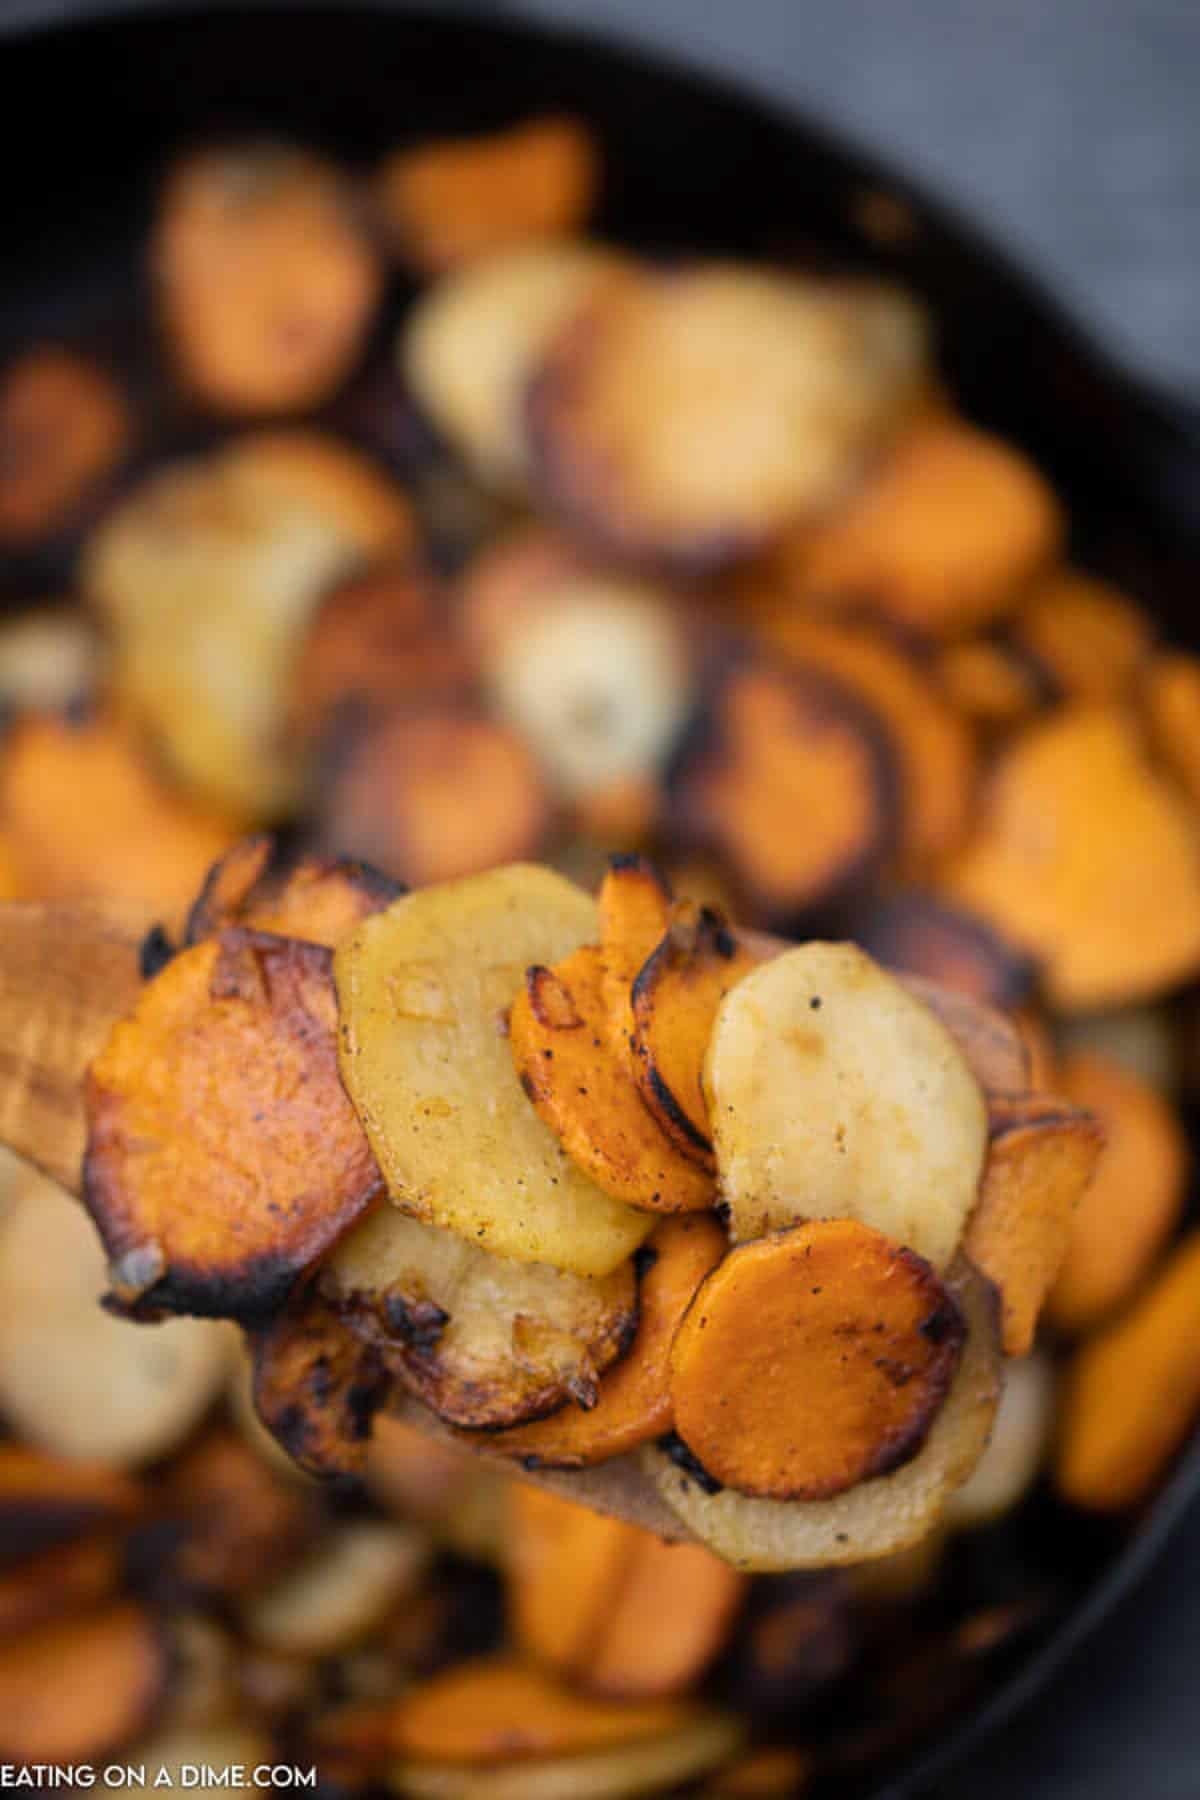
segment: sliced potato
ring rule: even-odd
[[[187,1436],[225,1384],[230,1360],[230,1342],[225,1329],[211,1321],[179,1320],[146,1329],[118,1319],[100,1307],[106,1284],[104,1255],[85,1210],[61,1190],[31,1173],[15,1208],[0,1223],[0,1408],[15,1427],[45,1449],[67,1457],[98,1458],[117,1466],[133,1466],[163,1457]],[[63,1503],[70,1504],[72,1485],[66,1485]]]
[[[1034,961],[974,914],[925,892],[913,890],[874,898],[854,917],[853,939],[875,959],[889,968],[916,974],[992,1007],[1013,1010],[1029,998],[1037,976]]]
[[[273,1650],[299,1656],[325,1656],[367,1636],[414,1590],[427,1562],[427,1542],[422,1535],[398,1523],[363,1519],[349,1520],[331,1529],[303,1562],[249,1600],[242,1609],[243,1628],[255,1642]]]
[[[1007,1015],[917,974],[904,973],[898,976],[901,985],[939,1020],[955,1043],[990,1105],[1025,1092],[1030,1086],[1031,1057],[1027,1037]]]
[[[947,1522],[955,1529],[974,1529],[1000,1519],[1017,1506],[1035,1480],[1049,1452],[1055,1413],[1056,1377],[1053,1362],[1042,1352],[1005,1362],[1002,1391],[989,1445],[968,1480],[951,1496],[946,1512]]]
[[[952,1259],[975,1199],[986,1152],[987,1116],[983,1093],[951,1036],[930,1010],[854,946],[813,942],[793,949],[750,972],[723,1000],[712,1036],[704,1076],[722,1194],[735,1240],[745,1240],[801,1219],[856,1218],[943,1269]]]
[[[530,462],[525,438],[524,401],[527,382],[558,327],[576,311],[591,289],[622,264],[616,254],[586,243],[526,247],[498,255],[444,278],[422,297],[407,319],[398,349],[404,372],[418,400],[443,434],[484,480],[520,492],[526,484]]]
[[[386,1399],[392,1383],[376,1350],[361,1340],[325,1302],[313,1284],[292,1294],[284,1308],[263,1328],[253,1334],[253,1402],[256,1415],[276,1443],[299,1468],[313,1475],[359,1474],[364,1467],[374,1416]]]
[[[0,705],[7,711],[65,711],[94,694],[104,664],[99,640],[89,621],[78,610],[57,607],[10,618],[0,628]]]
[[[642,1451],[643,1467],[666,1501],[701,1542],[740,1569],[766,1571],[851,1564],[889,1555],[919,1540],[934,1526],[950,1495],[972,1472],[987,1445],[999,1396],[1001,1364],[995,1296],[989,1284],[961,1259],[944,1279],[966,1322],[967,1334],[958,1373],[918,1455],[894,1473],[869,1480],[829,1500],[805,1502],[754,1499],[727,1489],[712,1493],[659,1446]]]
[[[381,1196],[382,1182],[364,1134],[337,1075],[337,1011],[328,949],[237,926],[180,953],[146,987],[133,1017],[118,1024],[90,1070],[86,1093],[89,1134],[84,1166],[84,1198],[109,1252],[114,1293],[120,1304],[254,1320],[274,1312],[302,1272]]]
[[[510,1259],[386,1205],[343,1240],[325,1264],[320,1277],[321,1291],[415,1392],[447,1422],[469,1427],[500,1427],[545,1414],[574,1395],[586,1406],[594,1401],[598,1376],[627,1348],[637,1327],[637,1294],[633,1265],[628,1261],[600,1279],[582,1277],[548,1265]]]
[[[0,1756],[15,1764],[81,1764],[102,1760],[144,1728],[164,1689],[169,1671],[165,1642],[147,1612],[134,1602],[120,1602],[28,1632],[0,1647]]]
[[[196,1770],[223,1770],[241,1767],[248,1772],[271,1762],[273,1747],[270,1737],[254,1724],[224,1720],[206,1725],[182,1725],[168,1729],[140,1742],[124,1759],[154,1773],[151,1782],[155,1790],[173,1795],[196,1791]],[[165,1772],[165,1779],[159,1778],[159,1771]]]
[[[872,293],[744,265],[712,263],[670,272],[643,270],[601,285],[552,339],[535,374],[530,392],[529,424],[539,487],[581,532],[624,555],[706,569],[756,546],[798,516],[812,516],[846,491],[910,405],[924,346],[881,342],[879,311]]]
[[[504,1021],[530,963],[554,963],[597,935],[595,902],[572,884],[544,869],[518,865],[408,896],[364,924],[336,956],[343,1076],[395,1199],[406,1210],[500,1255],[547,1264],[582,1275],[608,1275],[627,1258],[652,1228],[652,1220],[606,1195],[578,1171],[529,1104],[513,1068]]]

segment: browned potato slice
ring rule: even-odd
[[[0,1755],[14,1764],[80,1764],[100,1761],[144,1728],[165,1686],[169,1670],[165,1643],[146,1612],[134,1602],[121,1602],[71,1619],[47,1624],[0,1647]]]
[[[336,954],[335,969],[340,1007],[342,1073],[397,1204],[501,1256],[548,1264],[582,1275],[607,1275],[624,1262],[652,1228],[652,1219],[612,1199],[581,1175],[530,1106],[514,1070],[503,1023],[529,965],[556,962],[597,935],[596,903],[571,883],[543,868],[518,865],[408,896],[366,923]]]
[[[1001,1395],[989,1445],[968,1480],[951,1496],[945,1516],[953,1529],[975,1529],[1000,1519],[1017,1506],[1032,1485],[1049,1453],[1055,1413],[1056,1376],[1053,1363],[1043,1352],[1005,1362]]]
[[[48,346],[30,350],[10,364],[0,381],[0,544],[19,547],[70,525],[81,507],[122,459],[131,441],[131,423],[126,402],[112,377],[97,365],[68,350]]]
[[[549,1412],[573,1395],[586,1405],[595,1400],[597,1377],[630,1345],[637,1323],[636,1279],[630,1262],[601,1278],[592,1279],[534,1262],[516,1261],[385,1206],[345,1238],[322,1269],[321,1291],[415,1392],[447,1422],[470,1427],[502,1427]]]
[[[0,1407],[11,1424],[35,1442],[65,1457],[102,1459],[119,1467],[151,1462],[169,1453],[186,1437],[224,1387],[231,1348],[225,1330],[211,1321],[181,1320],[145,1329],[115,1318],[99,1305],[106,1285],[104,1255],[85,1210],[54,1185],[29,1172],[14,1210],[0,1222]]]
[[[28,1557],[63,1541],[89,1532],[98,1536],[136,1521],[146,1497],[140,1483],[104,1462],[89,1462],[77,1457],[61,1458],[10,1439],[0,1443],[0,1538],[12,1557]]]
[[[349,191],[336,167],[315,154],[282,144],[258,142],[200,151],[174,166],[162,194],[149,255],[162,324],[183,380],[202,400],[224,412],[253,415],[302,410],[323,400],[353,363],[375,307],[382,277],[375,256],[356,221]]]
[[[541,239],[563,237],[582,227],[591,206],[599,175],[597,150],[585,125],[565,115],[533,119],[488,135],[431,142],[397,150],[384,159],[374,177],[374,200],[394,255],[424,272],[433,273]]]
[[[915,427],[878,471],[824,526],[795,540],[792,586],[826,605],[856,607],[865,601],[902,625],[930,635],[959,635],[976,629],[1018,604],[1027,581],[1054,556],[1063,535],[1063,515],[1055,496],[1037,471],[1016,450],[954,418],[931,419]]]
[[[401,896],[402,887],[367,864],[305,856],[292,863],[279,859],[273,839],[263,836],[241,840],[210,871],[187,919],[184,942],[190,946],[230,925],[241,925],[333,949],[363,921]]]
[[[420,1534],[396,1522],[356,1518],[329,1529],[304,1560],[244,1603],[241,1615],[244,1629],[257,1644],[294,1656],[326,1656],[366,1637],[413,1593],[428,1561],[427,1542]]]
[[[548,833],[552,814],[546,784],[529,747],[514,730],[465,702],[433,707],[400,708],[358,718],[334,735],[318,797],[318,831],[324,846],[337,852],[364,857],[404,881],[419,886],[451,880],[538,853]]]
[[[524,987],[513,1000],[509,1029],[515,1069],[528,1098],[575,1163],[605,1192],[632,1205],[658,1212],[707,1210],[716,1200],[710,1176],[682,1153],[644,1104],[628,1056],[612,1035],[606,1009],[606,965],[602,949],[585,945],[551,969],[537,964],[527,971]]]
[[[597,289],[549,344],[530,386],[529,427],[539,488],[581,532],[623,555],[705,570],[757,546],[795,518],[822,511],[858,478],[869,456],[892,431],[911,401],[924,345],[897,345],[871,293],[741,265],[706,264],[675,272],[631,271]]]
[[[364,1466],[374,1415],[386,1398],[392,1384],[377,1352],[363,1341],[327,1305],[313,1285],[293,1294],[286,1305],[265,1327],[253,1334],[253,1402],[258,1419],[297,1467],[313,1475],[359,1474]]]
[[[581,802],[620,782],[656,775],[683,724],[692,695],[682,624],[665,593],[650,584],[594,574],[575,576],[544,594],[540,606],[520,631],[511,630],[484,669],[484,681],[498,712],[527,740],[563,797]]]
[[[104,668],[100,642],[90,622],[78,610],[57,607],[9,619],[0,628],[0,706],[11,712],[32,711],[52,712],[72,710],[93,696]]]
[[[889,968],[916,974],[991,1007],[1013,1010],[1029,998],[1037,975],[1032,959],[1009,943],[989,925],[969,912],[926,892],[912,891],[876,897],[854,916],[852,936],[866,952]]]
[[[525,436],[524,402],[527,383],[558,327],[574,313],[593,287],[622,264],[616,254],[593,245],[576,243],[523,248],[498,255],[441,279],[417,304],[407,319],[398,350],[408,382],[433,422],[480,476],[503,489],[525,489],[530,461]]]
[[[273,1314],[301,1274],[382,1195],[382,1179],[337,1070],[337,1009],[330,952],[324,948],[235,926],[179,954],[147,985],[133,1017],[119,1022],[89,1072],[86,1095],[89,1130],[83,1181],[85,1202],[109,1252],[114,1297],[129,1309],[182,1311],[253,1321]]]
[[[318,1521],[308,1489],[270,1469],[236,1433],[225,1427],[216,1427],[187,1449],[173,1464],[161,1491],[161,1501],[180,1538],[171,1558],[172,1573],[189,1592],[216,1597],[241,1594],[271,1579],[297,1559],[315,1533]]]
[[[897,769],[890,744],[877,719],[844,686],[820,672],[739,659],[720,672],[670,770],[668,823],[680,838],[721,855],[761,912],[785,916],[843,899],[873,881],[895,846]]]
[[[918,1455],[895,1472],[863,1483],[829,1500],[803,1502],[754,1499],[724,1488],[712,1493],[694,1471],[657,1447],[642,1452],[644,1468],[666,1500],[701,1541],[737,1568],[764,1571],[851,1564],[888,1555],[918,1541],[934,1526],[950,1495],[972,1472],[987,1445],[999,1396],[1001,1365],[995,1297],[989,1284],[960,1259],[944,1280],[965,1320],[967,1333],[958,1373]]]
[[[952,1038],[991,1106],[1025,1092],[1031,1085],[1031,1055],[1027,1038],[1010,1017],[916,974],[902,973],[897,977],[904,988],[935,1015]]]
[[[1063,567],[1043,577],[1010,625],[1012,636],[1048,674],[1061,695],[1069,700],[1098,701],[1117,700],[1130,691],[1141,666],[1150,658],[1155,632],[1150,617],[1116,588],[1079,570]]]
[[[1083,706],[1063,710],[1019,738],[995,767],[975,835],[945,872],[945,889],[1039,958],[1049,999],[1061,1011],[1086,1010],[1150,997],[1200,969],[1200,834],[1189,806],[1149,765],[1132,721],[1120,709]]]
[[[114,684],[119,697],[150,728],[172,766],[190,786],[254,818],[269,818],[296,803],[302,771],[294,748],[284,741],[291,667],[324,590],[357,562],[407,547],[414,529],[407,501],[382,474],[341,444],[314,431],[252,435],[209,457],[175,465],[153,474],[111,513],[90,540],[84,566],[84,584],[112,635]]]
[[[852,945],[813,942],[793,949],[750,972],[723,1000],[711,1038],[704,1076],[721,1189],[735,1239],[744,1240],[806,1218],[856,1218],[943,1269],[953,1257],[976,1197],[987,1144],[987,1111],[980,1087],[949,1032],[909,991]]]

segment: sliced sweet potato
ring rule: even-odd
[[[784,1500],[824,1500],[900,1467],[918,1453],[949,1390],[961,1359],[965,1328],[956,1304],[926,1262],[853,1218],[804,1223],[741,1246],[724,1258],[699,1289],[675,1336],[671,1356],[675,1432],[714,1480],[747,1495]]]
[[[668,825],[682,839],[723,856],[753,902],[768,915],[786,915],[831,904],[869,884],[892,853],[895,844],[897,772],[893,751],[876,715],[865,709],[843,684],[817,671],[739,658],[719,673],[669,771]]]
[[[648,1533],[637,1530],[630,1557],[621,1574],[615,1604],[610,1606],[581,1674],[588,1689],[626,1699],[662,1698],[687,1692],[722,1651],[745,1590],[745,1579],[700,1544],[667,1544]]]
[[[1061,1011],[1084,1010],[1147,998],[1189,977],[1200,965],[1200,837],[1190,807],[1149,765],[1132,721],[1116,708],[1068,707],[1021,737],[1002,757],[992,776],[975,836],[945,871],[945,889],[1039,959],[1049,999]]]
[[[364,1468],[374,1415],[384,1402],[391,1384],[378,1352],[352,1332],[311,1286],[294,1293],[285,1307],[263,1328],[253,1335],[253,1402],[258,1417],[276,1442],[300,1468],[314,1475],[358,1474]]]
[[[877,897],[853,915],[852,936],[871,956],[889,968],[914,973],[992,1007],[1013,1010],[1030,996],[1037,973],[1031,958],[1006,942],[992,927],[965,910],[924,891],[913,890]]]
[[[530,384],[528,424],[540,489],[582,534],[623,555],[702,571],[727,562],[768,539],[794,518],[818,513],[856,480],[873,451],[892,433],[911,401],[922,348],[885,343],[876,299],[870,292],[742,265],[702,264],[675,271],[632,270],[596,289],[551,341]]]
[[[369,1635],[415,1590],[427,1562],[428,1543],[420,1533],[397,1522],[351,1518],[327,1532],[300,1563],[244,1603],[241,1616],[244,1629],[257,1644],[294,1656],[322,1656],[337,1652]]]
[[[272,1578],[297,1558],[315,1532],[317,1521],[309,1491],[298,1483],[288,1481],[264,1463],[234,1431],[217,1426],[174,1462],[162,1490],[162,1502],[181,1536],[172,1558],[172,1572],[187,1590],[209,1596],[236,1595]]]
[[[974,1469],[988,1441],[1000,1389],[998,1310],[992,1288],[960,1258],[944,1281],[966,1324],[966,1338],[957,1375],[918,1455],[893,1473],[869,1480],[829,1500],[803,1502],[756,1499],[698,1480],[695,1471],[658,1446],[641,1452],[647,1475],[697,1538],[738,1569],[768,1571],[851,1564],[885,1556],[915,1543],[933,1527],[950,1495]]]
[[[600,943],[604,961],[606,1007],[611,1041],[629,1050],[633,1025],[631,988],[643,964],[666,931],[670,918],[672,896],[671,885],[659,868],[644,855],[634,852],[612,856],[598,892],[598,907]]]
[[[665,1213],[706,1209],[715,1201],[711,1178],[679,1149],[645,1106],[628,1057],[609,1035],[606,1011],[606,969],[602,949],[585,945],[551,969],[538,965],[530,968],[512,1006],[508,1026],[515,1070],[532,1104],[576,1165],[606,1193],[631,1205]]]
[[[953,1529],[974,1529],[1000,1520],[1018,1505],[1036,1479],[1049,1453],[1053,1431],[1057,1380],[1053,1362],[1043,1352],[1005,1361],[1002,1392],[990,1441],[976,1469],[950,1499],[946,1517]]]
[[[237,835],[234,821],[191,802],[158,777],[138,736],[119,718],[105,713],[82,716],[26,716],[7,734],[0,750],[0,828],[21,891],[37,898],[97,898],[140,901],[171,914],[185,906],[211,863]]]
[[[978,629],[1017,605],[1029,580],[1052,559],[1062,539],[1064,524],[1060,506],[1045,480],[1015,449],[955,418],[922,420],[842,509],[796,544],[792,586],[825,605],[859,607],[865,602],[901,625],[934,636],[954,636]]]
[[[508,1009],[530,963],[552,964],[597,936],[596,903],[571,883],[545,869],[519,865],[405,897],[366,923],[338,952],[335,967],[340,1007],[343,1074],[397,1204],[497,1254],[550,1264],[583,1275],[609,1275],[652,1229],[652,1219],[611,1199],[576,1170],[522,1093],[504,1033]]]
[[[637,1256],[640,1266],[638,1328],[628,1353],[599,1379],[594,1407],[567,1406],[552,1415],[495,1435],[488,1446],[533,1467],[584,1468],[617,1457],[670,1431],[673,1420],[670,1390],[670,1349],[678,1324],[705,1276],[718,1263],[728,1247],[725,1236],[713,1218],[702,1213],[664,1220]]]
[[[123,458],[132,436],[129,408],[114,379],[99,366],[68,350],[47,346],[30,350],[10,364],[0,381],[0,542],[10,547],[31,543],[71,524],[76,513]]]
[[[615,253],[586,243],[530,246],[511,250],[444,277],[419,301],[406,320],[398,351],[408,383],[433,422],[479,476],[503,490],[523,491],[530,473],[524,414],[525,386],[560,324],[572,316],[593,287],[605,281],[623,262]]]
[[[321,1291],[414,1391],[447,1422],[468,1427],[502,1427],[548,1412],[573,1396],[586,1406],[594,1402],[598,1376],[628,1348],[637,1326],[637,1290],[632,1264],[627,1262],[600,1279],[587,1279],[547,1265],[510,1259],[473,1244],[452,1231],[440,1229],[385,1206],[344,1238],[320,1272]]]
[[[63,1191],[30,1172],[13,1208],[0,1224],[0,1408],[11,1427],[61,1457],[102,1460],[118,1467],[152,1462],[168,1454],[189,1434],[226,1385],[231,1347],[225,1330],[211,1321],[177,1320],[141,1331],[114,1317],[100,1305],[105,1286],[105,1259],[95,1231],[84,1210]],[[76,1482],[63,1477],[64,1503],[69,1509],[77,1504]],[[52,1518],[59,1508],[47,1493],[45,1503]]]
[[[21,1632],[31,1630],[63,1615],[80,1613],[113,1597],[120,1586],[125,1566],[120,1540],[112,1533],[99,1533],[41,1551],[32,1557],[0,1564],[0,1642],[12,1641]]]
[[[1063,1391],[1054,1479],[1069,1502],[1096,1511],[1118,1511],[1136,1505],[1150,1493],[1185,1438],[1200,1404],[1200,1232],[1186,1238],[1151,1285],[1125,1314],[1084,1343],[1068,1366]]]
[[[557,1495],[514,1482],[509,1491],[509,1529],[506,1556],[508,1624],[517,1649],[571,1680],[585,1670],[618,1600],[640,1534],[635,1526],[598,1514]]]
[[[81,1764],[103,1759],[143,1730],[164,1688],[169,1670],[165,1643],[147,1613],[134,1602],[124,1602],[44,1625],[0,1647],[0,1755],[17,1764]]]
[[[6,1556],[17,1558],[34,1555],[66,1540],[89,1534],[102,1535],[134,1522],[145,1504],[145,1492],[137,1481],[104,1462],[55,1456],[10,1438],[0,1444],[0,1539]]]
[[[1064,1058],[1060,1077],[1063,1093],[1097,1119],[1103,1141],[1090,1184],[1073,1210],[1066,1248],[1048,1304],[1048,1316],[1061,1331],[1085,1332],[1130,1297],[1149,1273],[1179,1221],[1191,1169],[1187,1137],[1172,1106],[1138,1077],[1106,1057],[1079,1052]]]
[[[1179,651],[1158,654],[1146,669],[1140,692],[1143,713],[1152,744],[1157,754],[1181,783],[1194,801],[1200,803],[1200,659]]]
[[[434,273],[533,241],[566,236],[583,227],[598,181],[597,149],[584,124],[566,115],[533,119],[488,135],[431,142],[396,150],[383,160],[374,177],[374,200],[394,256],[426,273]]]
[[[109,1252],[114,1296],[126,1307],[190,1311],[251,1321],[275,1311],[301,1273],[381,1196],[382,1182],[362,1128],[337,1075],[337,1005],[328,949],[232,926],[177,956],[148,984],[133,1017],[118,1024],[90,1072],[87,1089],[89,1135],[84,1170],[84,1198]]]
[[[974,1202],[987,1148],[987,1115],[982,1091],[951,1034],[924,1004],[854,946],[814,942],[792,949],[751,971],[723,1000],[711,1038],[704,1078],[722,1192],[735,1240],[745,1240],[804,1218],[854,1218],[916,1252],[940,1269],[950,1263]]]
[[[416,887],[451,880],[536,853],[547,836],[551,819],[549,794],[533,755],[518,733],[468,704],[394,710],[350,722],[332,745],[319,798],[319,832],[324,847],[336,853],[364,857],[397,878]]]
[[[929,670],[893,640],[865,625],[824,620],[786,599],[773,599],[755,609],[752,623],[774,650],[841,679],[882,720],[899,767],[901,820],[900,851],[907,860],[916,862],[954,847],[966,834],[975,784],[977,752],[970,726],[947,700]]]
[[[940,684],[952,704],[982,731],[995,737],[1029,721],[1056,693],[1048,673],[1018,646],[1001,639],[981,638],[945,644],[937,657],[937,670]]]
[[[992,1111],[990,1141],[979,1196],[967,1224],[963,1245],[977,1267],[996,1285],[1001,1296],[1003,1343],[1006,1356],[1025,1356],[1032,1348],[1041,1311],[1059,1278],[1077,1214],[1103,1154],[1104,1132],[1091,1114],[1062,1100],[1036,1094],[1017,1097]]]
[[[400,885],[369,865],[343,859],[329,860],[306,856],[291,864],[279,860],[272,839],[262,836],[242,840],[212,868],[188,916],[184,941],[189,946],[229,925],[241,925],[333,949],[365,919],[393,902],[403,891]]]
[[[1150,616],[1116,588],[1079,570],[1063,567],[1042,578],[1010,624],[1011,635],[1050,676],[1059,693],[1068,700],[1105,702],[1118,699],[1129,692],[1153,648],[1154,630]]]
[[[702,1074],[717,1013],[726,994],[764,957],[752,941],[740,939],[721,915],[710,910],[677,905],[664,936],[641,967],[631,990],[634,1065],[642,1101],[668,1141],[702,1169],[716,1169]]]
[[[182,380],[204,401],[226,413],[255,415],[301,410],[319,403],[338,383],[355,358],[378,297],[382,271],[355,215],[347,183],[333,165],[313,153],[282,144],[262,142],[207,149],[185,157],[172,168],[161,197],[149,256],[161,320]]]

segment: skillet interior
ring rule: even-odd
[[[1190,605],[1200,553],[1200,430],[1107,364],[1004,259],[886,170],[735,92],[587,40],[440,13],[434,16],[383,7],[199,13],[95,21],[8,40],[0,61],[0,208],[6,224],[6,274],[0,301],[0,351],[48,333],[106,345],[152,393],[138,259],[155,179],[165,156],[183,140],[230,131],[293,135],[358,161],[403,139],[491,126],[546,107],[575,109],[589,120],[604,144],[608,182],[599,230],[645,248],[788,256],[891,272],[924,295],[938,319],[942,360],[967,412],[1023,445],[1055,481],[1071,507],[1080,558],[1129,586],[1182,641],[1200,646],[1200,626]],[[977,1706],[880,1789],[852,1776],[847,1792],[900,1794],[935,1775],[1040,1685],[1134,1580],[1200,1486],[1200,1442],[1133,1530],[1082,1530],[1043,1499],[1013,1527],[982,1535],[953,1571],[960,1598],[977,1603],[1001,1598],[1013,1574],[1062,1582],[1070,1600],[1034,1647],[1027,1642]],[[863,194],[882,190],[907,202],[918,229],[905,245],[881,250],[857,225]],[[195,423],[154,408],[153,457],[194,435]],[[25,596],[51,582],[56,571],[12,566],[0,570],[0,589]]]

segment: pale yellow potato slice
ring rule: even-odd
[[[891,1555],[919,1541],[935,1526],[953,1492],[969,1477],[985,1451],[999,1400],[1001,1381],[999,1311],[994,1288],[961,1258],[945,1278],[967,1321],[967,1335],[962,1360],[950,1391],[917,1456],[892,1474],[863,1482],[828,1501],[794,1502],[754,1499],[727,1489],[709,1493],[695,1475],[656,1446],[642,1452],[643,1467],[664,1499],[700,1541],[738,1568],[762,1572],[853,1564]]]
[[[428,1562],[429,1544],[424,1535],[400,1523],[361,1519],[347,1522],[326,1533],[311,1554],[286,1574],[251,1598],[242,1610],[243,1627],[256,1643],[291,1656],[328,1655],[362,1638],[382,1622],[405,1597],[414,1592]]]
[[[342,1025],[341,1072],[392,1195],[402,1209],[498,1254],[591,1276],[610,1275],[652,1230],[655,1220],[609,1197],[579,1171],[538,1116],[519,1084],[507,1040],[507,1014],[531,964],[553,965],[600,934],[595,904],[586,893],[549,869],[519,864],[408,895],[368,921],[336,954],[334,967]]]
[[[408,1385],[447,1422],[469,1427],[503,1427],[550,1412],[573,1397],[585,1404],[594,1401],[598,1376],[629,1346],[637,1324],[637,1284],[630,1259],[602,1279],[583,1278],[543,1263],[520,1262],[481,1248],[458,1235],[384,1206],[355,1228],[340,1243],[321,1272],[324,1296],[401,1369]]]
[[[978,1190],[987,1144],[987,1113],[982,1091],[946,1027],[900,983],[855,946],[813,941],[759,966],[729,991],[718,1012],[703,1072],[722,1198],[729,1207],[731,1233],[738,1242],[805,1219],[852,1217],[882,1232],[943,1270],[953,1257]]]
[[[97,633],[80,612],[65,608],[31,613],[14,619],[0,627],[0,701],[6,709],[54,711],[65,707],[94,691],[102,671],[103,657]]]
[[[483,479],[505,489],[523,491],[529,472],[524,413],[526,384],[547,343],[604,274],[622,264],[616,254],[594,245],[571,243],[530,247],[494,256],[443,278],[426,293],[407,318],[399,345],[399,360],[413,392],[434,423]]]
[[[189,1434],[228,1380],[234,1340],[230,1327],[213,1320],[177,1319],[158,1325],[137,1324],[114,1317],[99,1304],[109,1287],[106,1259],[94,1227],[80,1204],[51,1182],[29,1170],[21,1173],[13,1204],[0,1222],[0,1411],[16,1430],[43,1448],[68,1457],[100,1459],[115,1466],[134,1466],[164,1457]]]
[[[978,1528],[1002,1517],[1018,1504],[1036,1477],[1049,1452],[1055,1414],[1056,1380],[1053,1363],[1047,1355],[1036,1351],[1029,1356],[1004,1362],[1002,1391],[989,1445],[966,1483],[952,1495],[946,1513],[947,1524],[956,1529]]]
[[[672,1791],[720,1766],[736,1753],[745,1737],[745,1726],[735,1718],[715,1713],[702,1715],[664,1737],[570,1756],[518,1761],[494,1768],[412,1761],[394,1766],[387,1781],[393,1792],[414,1800],[632,1800],[636,1796]]]

